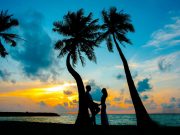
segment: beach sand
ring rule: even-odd
[[[17,135],[28,135],[26,134],[36,135],[82,135],[129,135],[172,135],[180,133],[180,127],[168,127],[162,126],[157,128],[153,128],[141,129],[136,126],[116,126],[114,125],[107,127],[100,126],[100,125],[92,127],[77,127],[71,124],[65,124],[47,123],[27,122],[22,122],[4,121],[6,122],[1,121],[0,124],[0,135],[8,135],[12,134]]]

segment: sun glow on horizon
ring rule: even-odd
[[[65,90],[71,87],[73,87],[77,85],[74,83],[70,83],[66,82],[66,83],[60,85],[50,86],[43,88],[41,88],[47,92],[47,93],[58,92],[63,92],[63,90]]]
[[[76,87],[75,88],[76,84],[74,83],[66,83],[68,82],[61,84],[60,85],[44,86],[36,88],[32,88],[28,89],[27,88],[21,89],[19,89],[12,91],[5,92],[0,94],[0,98],[3,97],[9,97],[9,98],[13,97],[17,97],[22,98],[22,97],[26,98],[31,99],[36,102],[44,101],[48,104],[53,106],[55,105],[77,99]],[[64,92],[69,91],[70,91],[70,94],[67,93],[67,94]]]

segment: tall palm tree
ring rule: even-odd
[[[8,53],[5,48],[2,42],[3,40],[7,43],[11,45],[13,47],[17,46],[16,45],[16,43],[15,38],[19,38],[18,35],[12,33],[8,33],[7,30],[8,30],[12,27],[17,26],[19,24],[18,21],[18,20],[12,18],[13,15],[8,15],[8,11],[1,11],[0,14],[0,56],[3,57],[7,57],[5,56],[9,54]]]
[[[120,42],[121,46],[123,42],[130,44],[131,44],[131,42],[126,36],[127,33],[129,32],[133,32],[135,31],[130,19],[130,16],[122,11],[118,12],[117,13],[117,9],[114,7],[113,7],[108,11],[103,10],[102,12],[103,22],[102,29],[103,31],[101,35],[98,39],[99,40],[103,40],[105,39],[107,44],[108,50],[111,52],[113,52],[113,42],[111,41],[114,41],[116,48],[123,63],[124,68],[128,85],[130,93],[134,106],[136,114],[137,121],[137,125],[141,127],[145,127],[153,124],[153,123],[146,110],[139,96],[134,83],[131,73],[129,69],[128,63],[119,45]]]
[[[54,31],[59,33],[60,34],[61,34],[63,39],[58,40],[55,45],[55,49],[58,49],[60,53],[59,52],[59,57],[64,57],[67,53],[66,65],[69,72],[74,78],[76,81],[78,90],[79,102],[79,109],[78,114],[75,125],[87,125],[91,124],[87,105],[85,95],[85,90],[81,76],[75,71],[71,65],[71,60],[72,58],[72,63],[74,67],[77,63],[79,58],[83,66],[85,65],[85,61],[84,57],[82,53],[91,61],[97,62],[96,61],[96,57],[94,53],[94,47],[98,46],[95,41],[99,35],[98,31],[100,27],[101,26],[97,25],[98,19],[93,20],[92,17],[92,13],[89,13],[89,15],[85,16],[82,8],[76,12],[68,12],[68,14],[64,16],[64,17],[63,21],[60,21],[54,22]]]

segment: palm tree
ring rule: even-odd
[[[92,13],[86,16],[84,14],[83,9],[81,9],[76,12],[68,12],[68,14],[64,16],[64,17],[63,21],[60,21],[54,22],[54,31],[57,32],[62,35],[63,39],[57,41],[55,45],[55,49],[58,49],[60,53],[59,52],[59,57],[64,57],[67,53],[66,65],[69,72],[74,78],[76,81],[78,90],[79,102],[79,109],[78,114],[75,125],[87,125],[91,124],[87,105],[85,95],[85,90],[81,76],[75,71],[71,65],[71,60],[72,58],[72,63],[74,67],[77,63],[79,58],[83,66],[85,65],[85,59],[82,54],[83,53],[91,61],[97,62],[96,61],[96,57],[94,53],[94,47],[98,46],[95,41],[99,35],[98,31],[100,27],[101,26],[97,25],[98,19],[93,20],[92,17]]]
[[[103,31],[101,35],[98,39],[99,40],[106,40],[107,46],[109,51],[112,52],[113,52],[113,44],[112,40],[114,41],[116,48],[123,63],[124,68],[128,85],[130,93],[134,106],[136,114],[137,121],[137,125],[141,127],[145,127],[153,124],[153,123],[146,110],[139,96],[133,81],[129,68],[128,63],[119,45],[120,42],[121,46],[123,42],[130,44],[131,44],[131,42],[126,36],[127,33],[129,32],[133,32],[135,31],[130,19],[130,16],[122,11],[118,12],[117,13],[117,9],[114,7],[112,7],[108,12],[104,10],[102,12],[103,22],[102,29]]]
[[[17,46],[16,45],[16,41],[13,39],[18,38],[20,38],[15,34],[5,32],[11,28],[11,27],[16,26],[19,24],[18,21],[18,20],[12,18],[13,15],[8,15],[8,13],[7,13],[8,11],[1,11],[0,14],[0,56],[4,58],[4,56],[5,58],[7,54],[8,56],[8,53],[5,48],[2,42],[3,39],[6,43],[7,43],[11,45],[13,47]]]

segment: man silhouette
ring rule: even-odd
[[[92,96],[91,96],[89,92],[91,91],[91,89],[90,85],[87,85],[86,88],[86,95],[88,107],[89,108],[91,112],[91,116],[92,124],[95,125],[96,125],[96,121],[95,119],[96,113],[97,115],[100,111],[100,108],[99,108],[97,103],[93,102]]]

